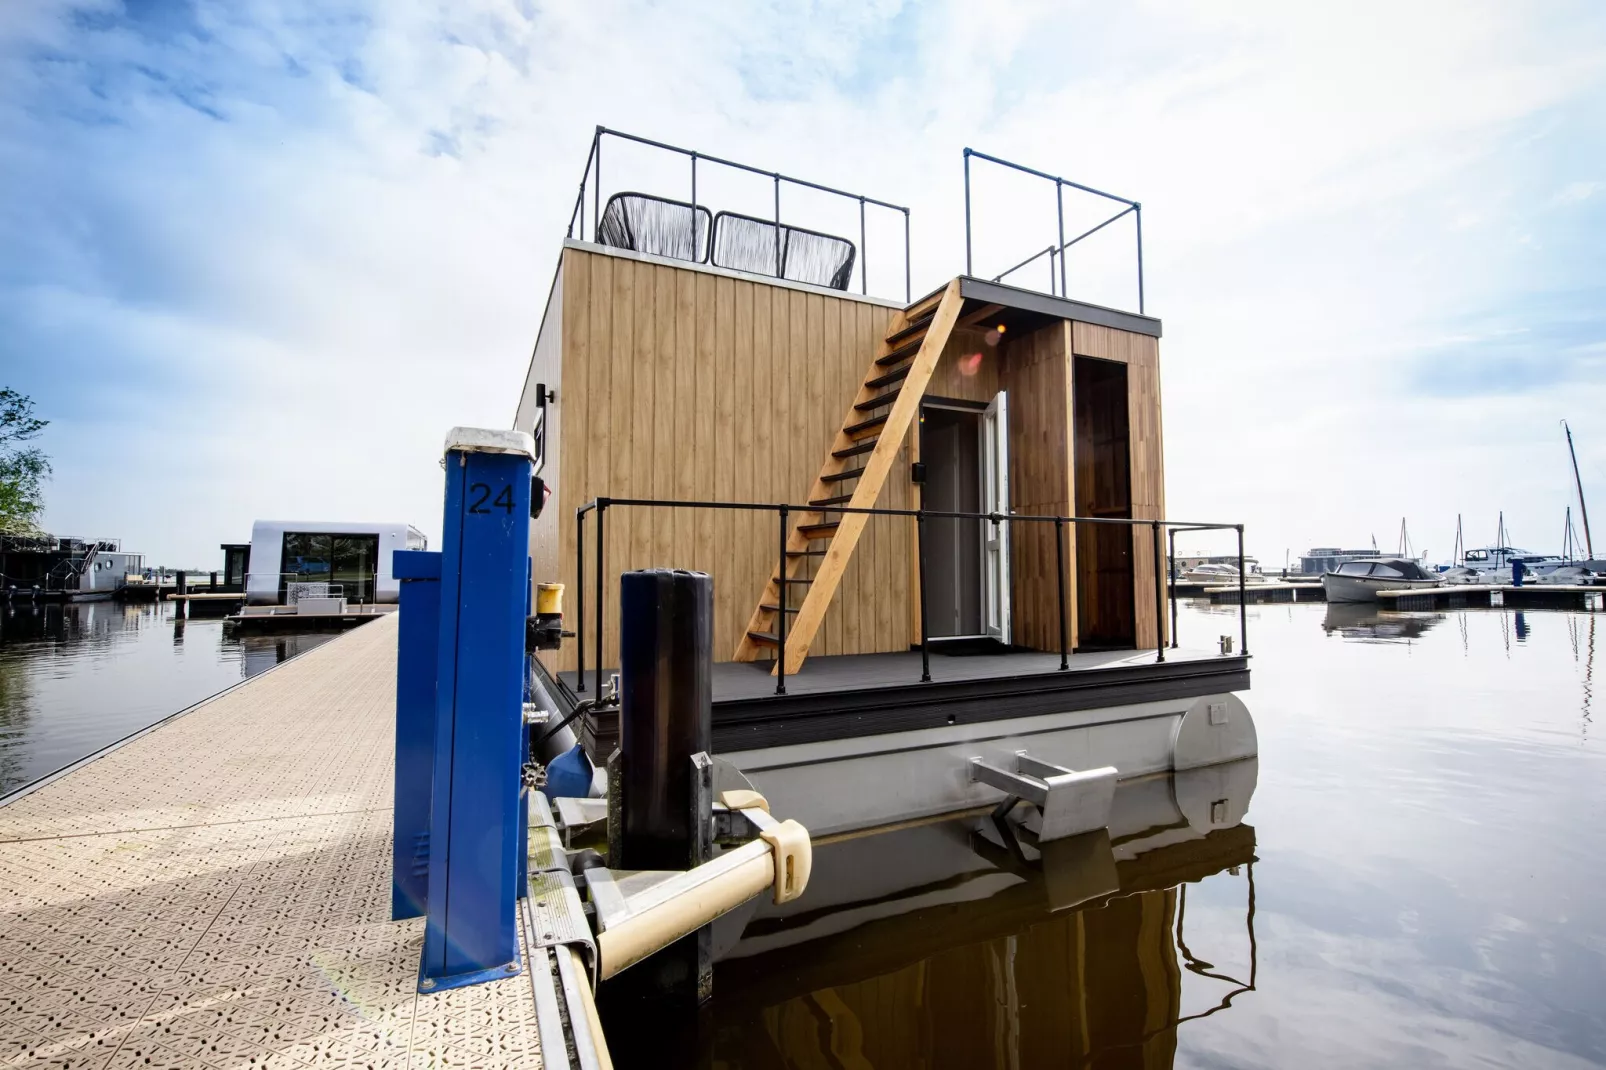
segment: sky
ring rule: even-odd
[[[450,426],[510,424],[594,127],[599,123],[909,205],[917,295],[964,270],[961,149],[968,146],[1143,201],[1146,311],[1160,318],[1169,516],[1246,523],[1250,550],[1272,567],[1310,545],[1395,545],[1404,518],[1416,550],[1447,559],[1460,513],[1470,545],[1492,541],[1500,511],[1517,545],[1557,551],[1573,482],[1560,420],[1572,423],[1587,493],[1606,494],[1606,13],[1597,2],[1288,4],[1284,2],[663,4],[624,0],[539,4],[525,0],[29,0],[0,7],[0,382],[34,397],[54,468],[43,522],[55,533],[114,538],[174,567],[220,568],[219,543],[246,540],[253,518],[402,520],[439,535],[441,442]],[[1053,240],[1053,189],[978,165],[975,177],[976,274],[992,275]],[[1077,247],[1068,263],[1072,296],[1131,309],[1136,291],[1129,219]],[[896,228],[872,223],[870,284],[901,296]],[[675,180],[621,151],[604,181]],[[1091,197],[1070,199],[1068,231],[1103,219]],[[797,198],[798,213],[847,231],[823,200]],[[1227,549],[1203,537],[1179,551]],[[1595,514],[1606,545],[1606,496]]]

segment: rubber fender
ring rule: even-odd
[[[799,897],[806,889],[812,865],[812,844],[807,830],[795,820],[789,819],[760,832],[760,838],[771,846],[775,862],[775,878],[773,888],[773,900],[776,905],[782,905]]]
[[[543,791],[549,800],[562,797],[583,798],[590,796],[593,779],[593,767],[581,744],[577,743],[569,750],[551,761],[547,767],[547,780]]]

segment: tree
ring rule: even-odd
[[[43,508],[42,483],[52,473],[48,458],[39,448],[22,445],[38,437],[49,421],[34,417],[32,399],[9,388],[0,388],[0,532],[24,534],[38,531],[38,520]]]

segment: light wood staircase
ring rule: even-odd
[[[869,517],[864,514],[832,512],[830,507],[867,508],[874,507],[962,308],[958,281],[896,314],[809,492],[807,510],[795,512],[785,554],[785,576],[772,574],[733,657],[737,661],[755,661],[763,651],[776,652],[780,645],[778,623],[781,583],[787,584],[787,612],[785,670],[789,675],[798,672],[816,635]],[[800,602],[792,594],[804,591]]]

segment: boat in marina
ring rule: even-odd
[[[1226,564],[1200,564],[1183,572],[1178,579],[1183,583],[1227,586],[1236,585],[1240,578],[1239,570],[1234,566]],[[1247,571],[1242,574],[1243,583],[1256,584],[1266,582],[1266,576],[1256,571]]]
[[[547,503],[530,528],[534,580],[568,583],[572,637],[538,655],[533,702],[573,722],[589,763],[604,765],[618,742],[620,577],[637,570],[674,568],[708,574],[713,584],[712,751],[716,761],[818,836],[983,807],[1051,782],[1101,798],[1116,781],[1252,756],[1258,747],[1247,707],[1248,657],[1210,635],[1191,648],[1171,633],[1165,577],[1169,533],[1234,529],[1235,525],[1187,524],[1166,516],[1158,361],[1161,322],[1142,307],[1116,309],[1072,298],[1058,276],[1046,292],[971,265],[923,295],[912,290],[908,242],[866,250],[867,233],[837,235],[790,193],[796,186],[907,222],[901,206],[599,127],[545,308],[512,430],[528,434]],[[711,167],[758,175],[777,197],[774,218],[761,219],[712,203],[714,182],[657,190],[605,188],[600,156],[621,143],[678,157],[694,176]],[[967,148],[963,164],[1021,168]],[[1115,197],[1118,220],[1138,212],[1138,202]],[[1048,176],[1070,198],[1084,187]],[[1052,250],[1061,266],[1076,239]]]
[[[1323,575],[1322,583],[1327,602],[1376,602],[1378,592],[1439,586],[1442,580],[1413,559],[1398,557],[1377,557],[1346,561]]]

